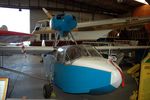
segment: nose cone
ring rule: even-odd
[[[104,58],[96,57],[83,57],[79,59],[74,61],[72,64],[74,65],[86,67],[99,70],[109,72],[111,73],[110,83],[109,84],[116,88],[118,88],[120,85],[122,81],[122,77],[120,71],[119,73],[119,69],[121,72],[121,70],[117,64],[109,62],[110,61]]]
[[[122,81],[121,75],[118,70],[114,70],[113,72],[112,70],[111,77],[111,85],[116,88],[118,88],[120,85]]]

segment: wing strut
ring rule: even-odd
[[[75,43],[77,45],[78,45],[72,33],[70,31],[69,33],[71,37]]]
[[[64,38],[68,37],[68,40],[71,39],[72,39],[76,46],[77,45],[78,45],[72,33],[70,32],[65,34],[67,34],[67,36],[62,36],[62,37],[66,42],[67,40]],[[59,39],[60,33],[56,33],[58,32],[54,33],[57,35],[55,37],[54,48],[56,48],[60,40]]]

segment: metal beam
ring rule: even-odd
[[[90,13],[93,14],[93,13],[100,14],[108,15],[110,16],[117,17],[119,12],[113,11],[114,10],[109,10],[103,7],[103,9],[101,6],[97,6],[89,4],[84,2],[73,0],[69,1],[71,0],[45,0],[47,3],[47,5],[43,6],[44,5],[40,4],[41,0],[38,0],[36,5],[35,5],[31,3],[35,3],[30,1],[32,0],[29,0],[29,1],[28,5],[23,5],[23,2],[19,1],[21,0],[16,1],[16,5],[12,5],[10,1],[11,0],[7,0],[7,3],[4,3],[0,4],[1,7],[17,8],[24,9],[41,9],[43,7],[56,11],[65,11],[80,12]],[[56,5],[48,5],[51,3],[49,2],[56,3]],[[61,7],[59,6],[58,5],[58,4],[62,6]],[[43,1],[44,3],[44,0]]]
[[[74,9],[62,8],[53,7],[41,6],[27,6],[19,5],[21,6],[15,5],[4,5],[0,4],[0,7],[15,8],[16,8],[20,9],[18,8],[23,9],[40,9],[44,7],[45,8],[50,9],[48,10],[59,11],[65,11],[78,12],[91,13],[93,13],[91,11],[83,10]]]
[[[66,5],[76,7],[81,9],[79,10],[83,10],[88,11],[92,13],[95,12],[96,13],[108,15],[113,16],[119,16],[117,15],[121,12],[120,11],[116,12],[118,11],[113,11],[113,9],[110,10],[109,8],[109,10],[105,8],[103,8],[99,6],[89,4],[84,2],[73,0],[69,1],[71,0],[60,0],[56,2],[59,2],[58,3],[62,4],[66,4]],[[57,1],[56,0],[51,0],[51,2],[55,2]],[[67,4],[66,3],[67,1]]]

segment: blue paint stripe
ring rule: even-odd
[[[58,63],[55,65],[54,80],[55,84],[59,87],[65,92],[72,93],[90,93],[91,89],[93,91],[98,89],[102,91],[100,92],[109,91],[111,91],[112,89],[112,87],[110,87],[110,90],[109,89],[111,77],[111,73],[109,72],[94,69],[80,66],[67,65],[59,64]],[[109,87],[105,89],[104,87]]]

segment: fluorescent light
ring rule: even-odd
[[[148,4],[147,5],[149,4],[144,0],[133,0],[144,4]]]

